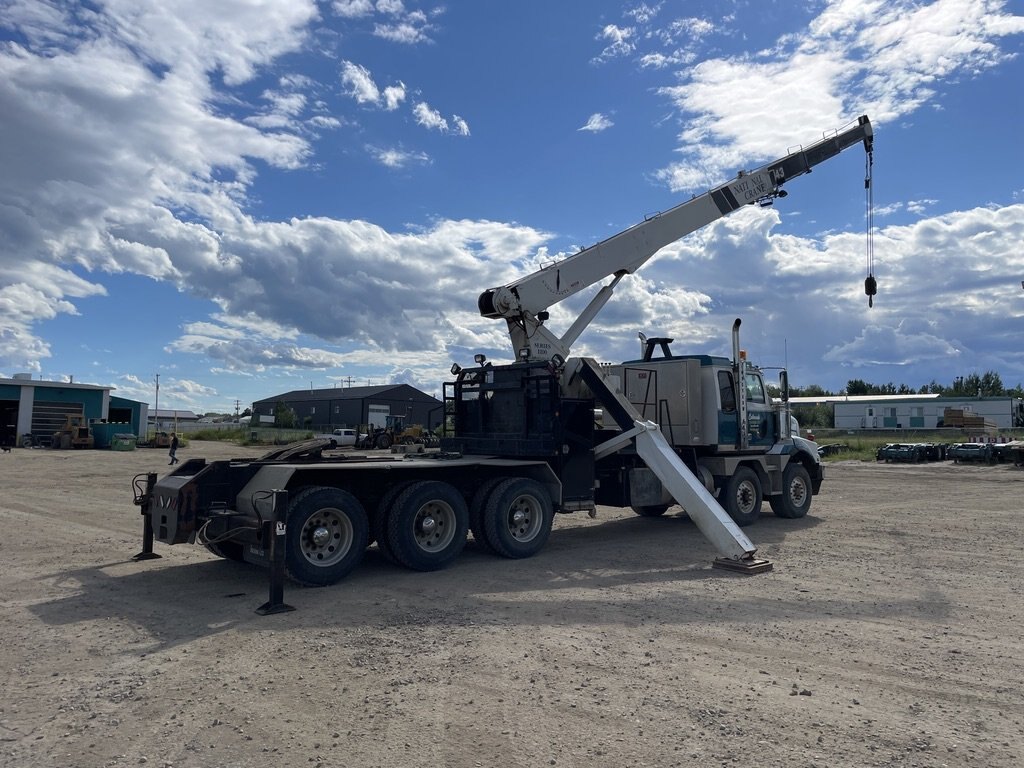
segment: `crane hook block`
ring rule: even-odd
[[[873,302],[872,297],[877,294],[877,282],[873,275],[868,275],[865,280],[865,293],[869,299],[869,307],[873,307]]]

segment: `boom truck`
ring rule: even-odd
[[[766,498],[777,516],[794,519],[806,515],[823,477],[815,445],[791,433],[786,372],[780,373],[781,403],[769,398],[762,372],[747,361],[739,346],[740,319],[733,324],[733,357],[673,354],[670,337],[641,338],[640,358],[612,366],[569,355],[572,346],[623,277],[636,271],[664,246],[746,205],[765,205],[787,194],[782,185],[854,145],[863,144],[871,167],[873,130],[866,115],[846,128],[699,195],[565,259],[479,296],[480,315],[506,321],[516,359],[497,365],[477,354],[473,367],[451,366],[454,379],[443,386],[447,426],[438,452],[408,456],[323,456],[326,441],[312,440],[278,448],[260,457],[208,462],[194,457],[158,479],[155,473],[134,478],[135,498],[144,518],[144,548],[137,558],[152,557],[153,538],[169,545],[200,542],[218,556],[266,565],[282,533],[284,569],[292,580],[309,585],[333,584],[354,570],[373,541],[389,560],[414,570],[429,571],[448,565],[461,552],[470,530],[478,544],[504,558],[526,558],[542,550],[556,514],[585,511],[594,516],[597,504],[631,508],[642,517],[659,515],[678,502],[719,554],[714,565],[752,573],[771,568],[740,528],[755,521]],[[611,277],[561,337],[545,326],[550,306]],[[864,289],[874,293],[874,277]]]

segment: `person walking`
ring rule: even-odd
[[[172,437],[170,445],[169,454],[170,459],[169,464],[170,466],[179,462],[176,456],[176,452],[179,446],[179,439],[176,433],[172,433]]]

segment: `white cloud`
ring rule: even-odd
[[[365,67],[345,60],[341,66],[341,83],[347,89],[346,93],[356,99],[357,103],[377,105],[380,101],[380,92],[369,71]]]
[[[759,54],[707,60],[679,72],[683,83],[662,89],[687,121],[679,137],[681,160],[661,169],[659,177],[677,191],[706,187],[732,174],[740,165],[737,161],[764,160],[778,155],[779,148],[820,138],[821,132],[837,128],[858,114],[867,112],[877,125],[909,114],[934,98],[937,82],[959,75],[969,77],[1004,60],[1009,54],[999,48],[1000,37],[1024,32],[1024,17],[1008,15],[999,0],[939,0],[933,3],[838,0],[827,5],[804,34],[791,36]],[[665,58],[651,53],[639,60],[649,66],[664,65]],[[810,127],[806,136],[792,136],[793,125]],[[696,27],[703,35],[711,31],[703,25]]]
[[[77,312],[76,301],[105,294],[105,273],[131,272],[174,284],[220,307],[214,316],[187,322],[171,349],[209,357],[220,371],[324,370],[346,365],[378,365],[385,349],[395,377],[429,379],[428,371],[481,350],[498,359],[509,354],[505,325],[480,318],[465,286],[499,286],[549,260],[550,234],[517,224],[439,219],[423,230],[394,231],[367,221],[317,217],[265,222],[250,214],[250,195],[260,167],[301,168],[311,158],[310,128],[338,128],[343,122],[317,101],[316,84],[295,75],[254,82],[246,100],[235,86],[305,43],[319,6],[290,0],[241,9],[242,23],[231,26],[199,0],[148,6],[116,0],[90,7],[88,33],[69,40],[63,31],[67,4],[9,3],[4,10],[23,37],[0,48],[0,142],[6,158],[0,180],[0,366],[37,372],[51,350],[35,329],[40,321]],[[747,209],[667,248],[638,275],[627,278],[578,346],[605,360],[635,356],[636,330],[652,330],[728,348],[729,313],[742,312],[755,342],[759,326],[805,341],[790,356],[806,378],[826,359],[858,371],[913,365],[914,360],[968,352],[961,337],[1006,336],[1005,349],[1016,349],[1016,317],[1005,309],[1020,299],[1024,206],[983,207],[928,217],[933,199],[905,203],[922,219],[905,227],[882,227],[877,234],[879,293],[872,315],[865,315],[862,236],[838,233],[808,239],[778,233],[776,212]],[[697,187],[791,143],[794,123],[817,132],[840,124],[860,96],[892,113],[929,98],[928,68],[964,77],[999,60],[998,35],[1016,33],[1019,25],[992,3],[981,16],[949,0],[922,7],[908,27],[887,9],[913,11],[912,5],[832,3],[810,32],[750,58],[711,60],[686,70],[678,87],[665,92],[689,119],[679,142],[705,144],[662,174],[675,187]],[[357,103],[394,111],[406,108],[407,88],[401,80],[381,90],[366,67],[342,61],[342,85]],[[657,46],[663,63],[685,55],[685,24],[665,25],[679,40],[615,26],[600,38],[612,50],[638,54],[643,40]],[[323,9],[353,20],[430,22],[397,4],[338,2]],[[391,169],[431,163],[426,153],[363,138],[358,143]],[[466,119],[441,114],[418,95],[410,111],[421,126],[455,135],[470,135]],[[553,308],[551,322],[566,327],[584,298]],[[782,117],[764,91],[784,94],[792,111]],[[868,49],[896,73],[884,83],[879,64],[862,58]],[[806,328],[831,328],[829,344],[809,339]],[[635,24],[660,22],[653,7],[634,15]],[[179,397],[199,397],[189,378],[181,378]],[[580,131],[612,123],[598,112]],[[710,36],[716,30],[693,21],[690,32]],[[468,298],[439,308],[437,295]],[[782,358],[781,350],[761,350],[758,359]],[[766,284],[780,300],[765,302]]]
[[[333,0],[332,5],[334,12],[343,17],[352,18],[358,18],[368,16],[372,14],[374,10],[374,6],[372,0]]]
[[[74,299],[103,293],[103,287],[77,276],[80,270],[137,273],[174,281],[185,275],[230,270],[236,265],[221,251],[215,229],[177,217],[180,210],[213,224],[235,219],[255,172],[253,161],[291,169],[304,163],[310,148],[304,139],[283,128],[264,129],[210,108],[216,99],[210,77],[215,70],[230,84],[249,76],[258,64],[300,45],[316,9],[312,3],[293,2],[241,7],[231,22],[210,11],[206,3],[175,2],[145,6],[115,0],[104,7],[105,14],[82,13],[75,23],[89,27],[72,40],[46,25],[63,21],[30,11],[31,5],[12,7],[7,23],[38,43],[38,49],[11,44],[0,49],[0,143],[5,149],[4,173],[0,175],[0,270],[7,295],[22,294],[0,311],[9,343],[0,360],[37,358],[48,353],[45,343],[31,336],[35,321],[75,311]],[[301,109],[301,95],[282,90],[266,94],[282,118],[294,117]]]
[[[442,133],[466,136],[470,135],[469,127],[465,120],[457,115],[453,115],[451,124],[435,109],[425,102],[418,102],[413,109],[414,118],[416,123],[430,130],[436,130]]]
[[[378,87],[370,71],[361,65],[348,61],[342,61],[341,66],[341,82],[346,94],[352,97],[360,104],[376,106],[388,111],[394,111],[399,107],[406,97],[406,86],[401,82],[385,87],[382,92]]]
[[[412,165],[422,165],[429,164],[430,158],[426,153],[409,151],[398,148],[385,148],[369,145],[366,150],[381,164],[390,168],[402,168]]]
[[[628,56],[634,52],[636,45],[634,41],[635,31],[634,27],[623,27],[613,24],[606,24],[596,38],[606,44],[600,54],[593,59],[593,63],[602,63],[612,59]]]
[[[595,113],[590,116],[585,124],[577,130],[579,131],[600,132],[612,127],[614,124],[608,117],[601,113]]]
[[[631,16],[638,24],[649,24],[658,15],[662,7],[662,2],[652,6],[645,3],[642,3],[637,6],[626,11],[626,15]]]
[[[393,111],[397,109],[406,97],[406,89],[404,83],[399,82],[395,85],[389,86],[384,89],[382,96],[384,109],[387,111]]]
[[[464,136],[470,136],[470,130],[468,124],[465,119],[457,115],[452,115],[452,123],[451,130],[453,134]]]

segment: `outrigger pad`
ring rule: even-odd
[[[746,575],[752,575],[773,570],[773,564],[768,560],[756,558],[748,558],[740,560],[728,558],[716,558],[713,562],[713,567],[732,571],[742,573]]]

